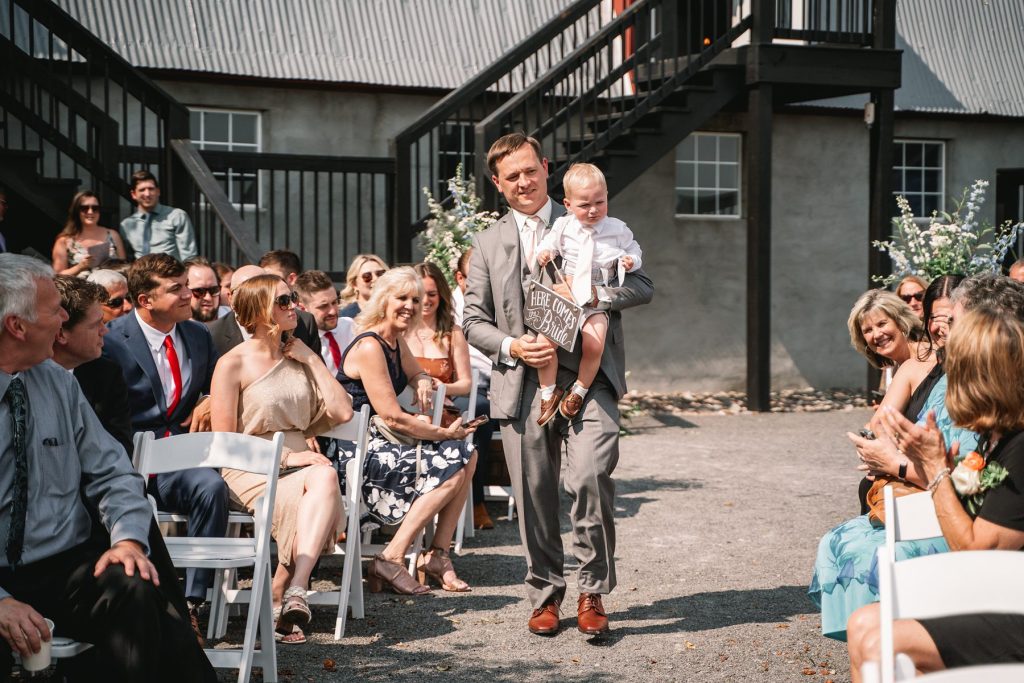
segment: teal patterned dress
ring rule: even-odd
[[[872,525],[866,514],[844,522],[827,533],[820,541],[812,579],[808,592],[809,596],[821,610],[822,635],[842,641],[846,641],[846,624],[849,617],[856,609],[878,600],[877,549],[885,544],[885,527]],[[937,422],[948,447],[954,440],[960,442],[960,453],[965,455],[976,448],[978,437],[975,433],[953,426],[945,407],[947,379],[944,374],[936,383],[918,417],[918,423],[923,424],[929,410],[935,410]],[[937,538],[898,542],[896,548],[896,561],[949,551],[948,546],[942,536]]]

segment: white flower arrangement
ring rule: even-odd
[[[988,181],[977,179],[970,188],[966,188],[953,213],[933,212],[927,228],[923,229],[918,225],[905,197],[899,195],[896,200],[902,214],[893,220],[894,233],[890,241],[873,241],[875,247],[890,254],[894,271],[886,277],[874,276],[876,282],[892,285],[907,275],[918,275],[928,282],[941,275],[954,274],[972,275],[984,273],[999,273],[1006,253],[1015,242],[1024,222],[1013,224],[1008,220],[997,228],[979,221],[978,212],[984,201]]]
[[[435,199],[427,187],[423,188],[431,216],[426,223],[426,230],[419,236],[419,242],[425,253],[424,260],[436,264],[443,273],[451,286],[455,286],[454,274],[457,270],[459,257],[472,245],[472,236],[488,227],[499,217],[495,212],[478,211],[481,201],[476,195],[473,177],[463,177],[463,167],[461,163],[456,167],[455,176],[449,179],[447,185],[449,191],[450,209],[443,206],[446,202]]]

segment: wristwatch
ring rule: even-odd
[[[902,479],[906,479],[906,476],[909,463],[905,461],[899,465],[898,472],[898,478]]]

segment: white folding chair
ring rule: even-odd
[[[915,673],[912,661],[904,655],[897,656],[894,650],[893,622],[897,619],[915,619],[981,613],[999,613],[1024,614],[1024,582],[1019,581],[1024,572],[1024,552],[998,550],[953,552],[926,556],[895,562],[889,556],[886,548],[879,548],[878,556],[881,632],[881,681],[887,683],[914,678]],[[985,581],[965,581],[964,577],[985,577]],[[876,663],[868,662],[864,668],[878,669]]]
[[[464,509],[457,526],[455,537],[455,553],[461,553],[465,537],[474,537],[475,533],[473,521],[473,511],[474,505],[472,484],[471,483],[468,493]],[[477,383],[479,374],[477,369],[473,369],[471,375],[471,389],[468,399],[468,408],[463,417],[464,425],[476,417],[476,402],[478,394],[478,388]],[[466,436],[466,443],[471,445],[473,441],[473,434]]]
[[[238,683],[248,683],[253,665],[262,667],[264,681],[277,682],[277,668],[271,595],[270,532],[284,435],[277,433],[271,441],[243,434],[215,432],[198,432],[154,440],[152,433],[145,433],[140,444],[138,470],[144,476],[200,467],[227,468],[262,474],[268,478],[265,493],[255,503],[253,538],[233,538],[171,537],[164,539],[175,566],[216,569],[235,569],[246,566],[253,566],[253,580],[245,632],[241,649],[210,649],[204,650],[214,667],[239,669]],[[261,639],[262,649],[256,650],[257,631]]]
[[[977,683],[982,681],[986,683],[1019,683],[1024,680],[1024,664],[995,664],[991,665],[985,665],[961,667],[919,676],[916,680],[922,683]]]
[[[892,485],[884,486],[883,492],[885,516],[885,534],[887,554],[891,560],[895,561],[896,542],[941,537],[943,534],[936,515],[931,495],[927,492],[916,493],[899,497],[894,496]]]

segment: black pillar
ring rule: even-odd
[[[770,332],[771,223],[772,201],[772,128],[773,93],[771,84],[761,83],[748,90],[747,167],[747,396],[749,410],[763,412],[770,410]]]

